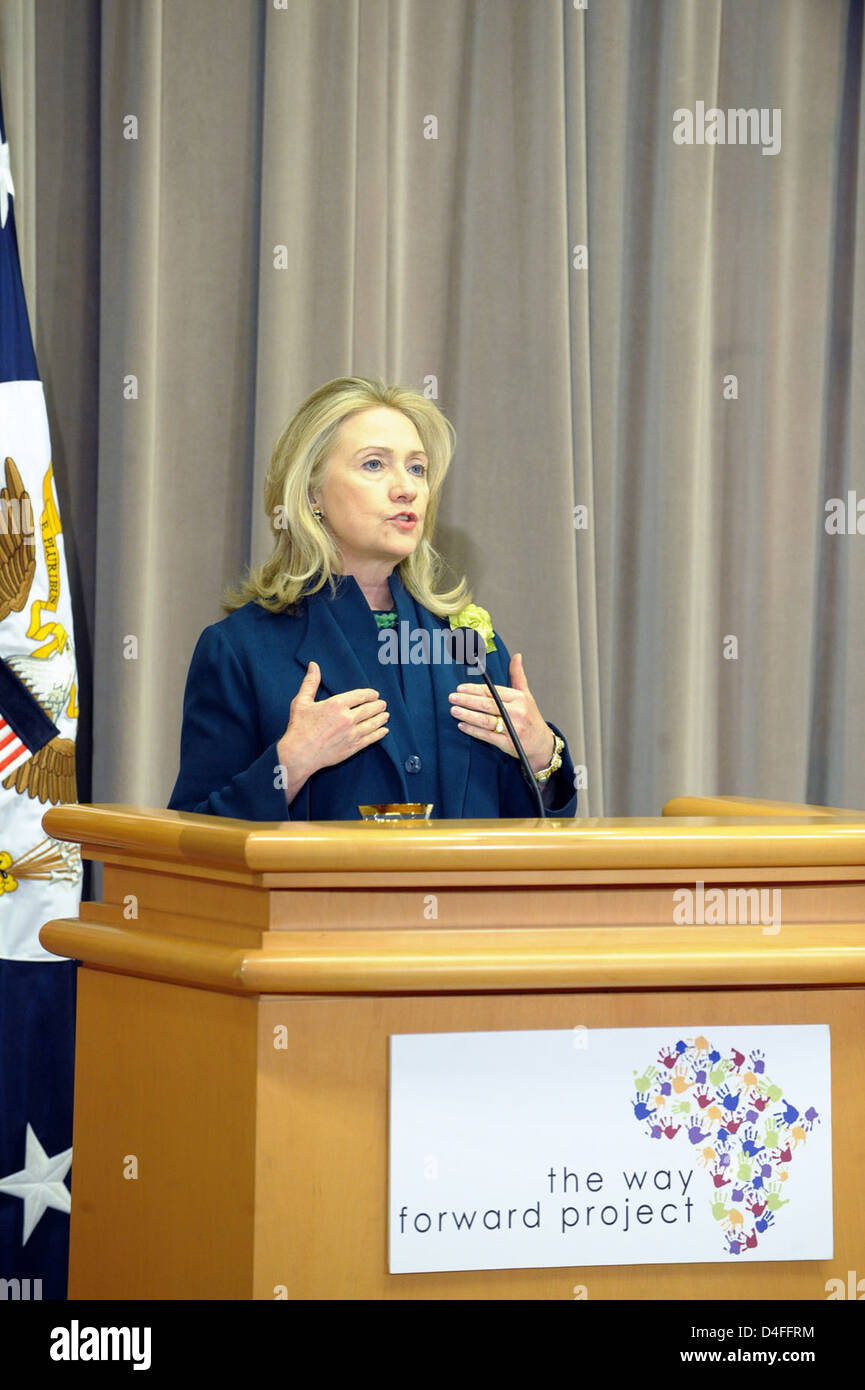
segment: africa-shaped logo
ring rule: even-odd
[[[748,1057],[734,1047],[725,1057],[702,1035],[660,1050],[657,1060],[640,1073],[634,1072],[636,1094],[631,1103],[635,1117],[653,1140],[673,1140],[681,1131],[696,1150],[696,1158],[708,1171],[712,1182],[711,1211],[722,1230],[725,1250],[733,1256],[756,1249],[790,1199],[783,1195],[796,1149],[803,1145],[820,1117],[812,1105],[802,1113],[767,1073],[764,1052],[755,1048]]]

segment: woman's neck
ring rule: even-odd
[[[361,585],[359,585],[371,609],[376,610],[390,610],[393,606],[393,598],[389,587],[386,583],[382,589],[370,590]]]
[[[384,610],[390,610],[393,606],[393,597],[389,584],[389,575],[391,571],[383,572],[380,567],[367,571],[358,567],[357,569],[347,570],[343,573],[351,574],[367,601],[371,609]]]

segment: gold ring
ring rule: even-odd
[[[499,716],[496,721],[494,732],[501,734],[504,730],[505,727],[502,718]]]

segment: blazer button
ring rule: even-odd
[[[405,760],[404,766],[406,771],[410,773],[416,773],[421,771],[422,767],[422,759],[417,755],[412,755]]]

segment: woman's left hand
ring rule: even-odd
[[[555,735],[543,718],[529,688],[520,653],[511,658],[509,669],[511,686],[496,686],[533,771],[537,773],[549,765],[555,746]],[[483,682],[459,685],[457,691],[450,694],[451,713],[459,722],[458,726],[463,732],[497,747],[515,757],[519,756],[504,725],[500,734],[495,732],[496,723],[500,716],[493,700]]]

